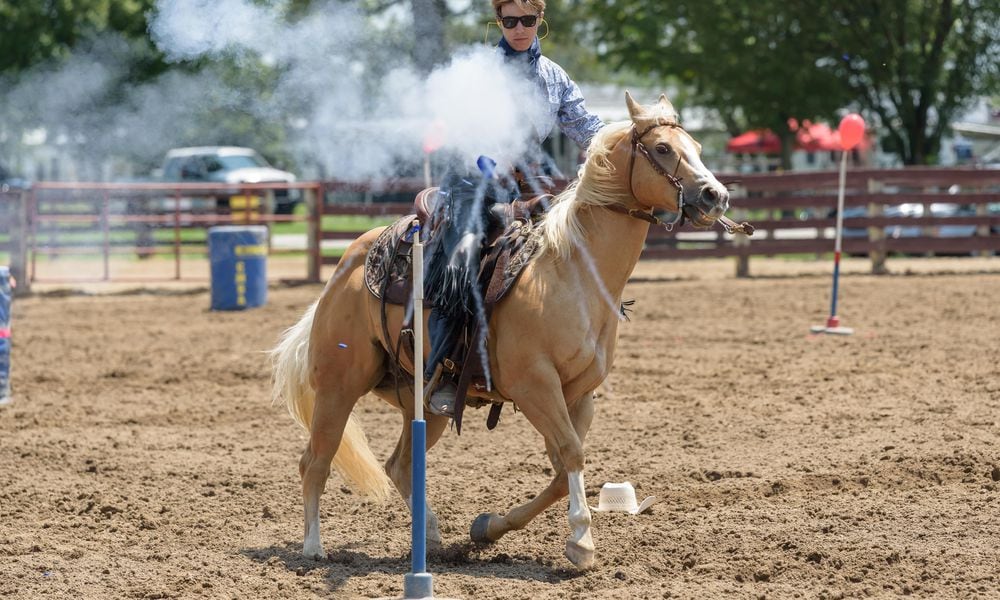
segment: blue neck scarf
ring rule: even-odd
[[[530,47],[524,51],[518,51],[512,48],[508,43],[506,39],[502,37],[497,46],[503,50],[506,59],[510,61],[524,61],[533,68],[537,65],[538,58],[541,56],[540,42],[537,36],[533,41]]]

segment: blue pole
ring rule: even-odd
[[[9,375],[10,371],[10,354],[11,348],[10,331],[11,303],[13,295],[9,267],[0,265],[0,407],[10,403],[11,399]]]
[[[412,572],[404,576],[404,599],[433,598],[433,584],[432,575],[426,572],[426,424],[423,415],[423,247],[420,240],[420,227],[418,223],[413,232],[413,281],[414,343],[415,347],[414,368],[414,417],[411,423],[411,503],[412,529]]]
[[[417,573],[424,573],[426,569],[426,469],[426,420],[413,420],[412,425],[412,535],[413,542],[412,555],[412,572]]]
[[[842,233],[843,223],[844,201],[846,182],[847,151],[843,151],[842,154],[839,174],[838,201],[835,237],[835,260],[833,278],[833,285],[831,303],[831,309],[827,324],[827,328],[835,328],[839,327],[839,318],[837,315],[837,306],[840,264],[842,251]]]
[[[411,497],[412,531],[412,570],[404,576],[403,599],[412,599],[433,598],[433,576],[426,572],[426,503],[425,499],[426,463],[426,422],[422,419],[415,419],[411,422],[412,444],[412,493]]]
[[[832,318],[837,316],[837,302],[838,294],[839,276],[841,252],[836,250],[835,255],[835,261],[833,275],[833,283],[830,316]]]

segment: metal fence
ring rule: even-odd
[[[316,205],[323,186],[319,183],[211,185],[207,184],[38,182],[28,190],[0,195],[0,235],[6,238],[0,249],[7,254],[15,277],[22,282],[22,294],[34,282],[148,281],[187,279],[184,267],[187,258],[204,259],[207,253],[205,241],[208,228],[216,225],[237,224],[274,225],[301,222],[305,231],[310,215],[274,214],[275,194],[299,194],[306,205]],[[172,274],[164,275],[162,269],[149,269],[150,273],[124,277],[113,273],[111,264],[115,260],[144,260],[171,259],[174,267]],[[72,258],[98,264],[97,273],[47,275],[44,266],[66,258]],[[295,251],[272,246],[268,251],[275,254]]]

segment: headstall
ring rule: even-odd
[[[636,153],[642,154],[656,173],[667,179],[677,191],[677,217],[672,221],[666,222],[653,215],[651,207],[627,208],[618,204],[613,204],[606,207],[612,210],[664,228],[668,231],[672,231],[675,226],[682,225],[685,217],[682,179],[676,176],[681,160],[679,155],[674,172],[670,173],[659,164],[646,147],[640,140],[654,128],[666,126],[684,130],[676,121],[668,120],[659,120],[640,133],[636,125],[632,127],[631,149],[629,161],[628,188],[630,196],[635,199],[632,183]],[[753,226],[745,222],[738,224],[723,215],[716,221],[730,234],[739,232],[749,236],[753,234]]]
[[[635,198],[632,182],[634,174],[635,157],[637,153],[642,154],[656,173],[667,179],[677,191],[677,216],[672,222],[666,222],[647,212],[651,208],[639,209],[628,209],[619,205],[612,205],[611,209],[659,226],[663,226],[667,231],[671,231],[675,225],[683,224],[684,214],[683,210],[684,204],[682,179],[676,176],[681,162],[680,156],[678,156],[677,164],[673,173],[668,172],[651,154],[641,140],[646,135],[653,129],[664,126],[684,129],[675,121],[659,121],[649,126],[640,133],[636,125],[632,126],[631,147],[629,162],[628,185],[630,197]]]

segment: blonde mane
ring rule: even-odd
[[[553,204],[541,223],[542,231],[540,243],[540,253],[551,252],[561,259],[566,259],[571,255],[573,248],[584,242],[584,233],[579,221],[579,210],[588,206],[600,206],[629,200],[628,194],[616,177],[615,168],[609,157],[614,148],[633,124],[629,121],[608,124],[598,132],[590,143],[587,160],[578,173],[578,179],[553,199]]]

